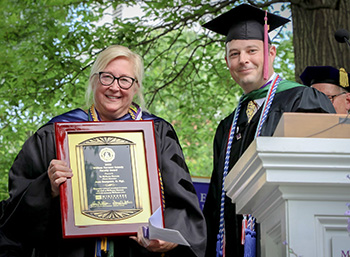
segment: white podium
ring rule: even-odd
[[[225,189],[227,194],[236,205],[236,212],[242,214],[252,214],[260,224],[261,232],[261,249],[262,257],[274,257],[297,256],[288,252],[288,248],[283,244],[285,240],[298,256],[313,257],[350,256],[350,239],[347,229],[348,217],[344,215],[348,208],[345,204],[350,202],[350,181],[348,177],[350,173],[350,139],[326,138],[258,137],[249,147],[227,176],[225,183]]]

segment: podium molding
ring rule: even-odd
[[[348,237],[350,243],[350,238],[347,229],[347,221],[348,217],[344,215],[347,208],[346,203],[350,202],[350,181],[348,177],[350,173],[350,139],[327,138],[258,137],[248,148],[226,177],[225,184],[226,193],[236,205],[236,211],[240,214],[252,214],[260,224],[261,232],[261,257],[279,257],[290,256],[287,247],[283,244],[284,240],[298,255],[311,257],[315,256],[332,256],[332,240],[339,237],[343,238]]]

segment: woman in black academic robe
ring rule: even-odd
[[[189,247],[152,239],[150,247],[145,248],[141,241],[127,236],[110,237],[108,241],[113,242],[114,249],[106,253],[102,252],[102,256],[204,256],[206,241],[206,226],[183,154],[177,137],[172,125],[160,118],[143,111],[132,100],[135,94],[140,91],[143,69],[141,57],[122,46],[112,46],[100,53],[92,68],[88,94],[93,94],[93,104],[88,111],[77,109],[56,117],[42,127],[31,137],[26,141],[11,168],[9,174],[9,190],[10,198],[4,202],[4,212],[0,221],[0,256],[58,256],[71,257],[95,256],[96,238],[85,238],[63,239],[58,191],[58,181],[63,182],[73,174],[70,168],[56,158],[54,122],[125,120],[153,120],[159,168],[164,188],[164,219],[165,227],[178,230],[189,243]]]

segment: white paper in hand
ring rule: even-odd
[[[157,239],[182,245],[190,246],[189,244],[179,231],[173,229],[163,228],[162,219],[162,214],[160,208],[158,208],[149,219],[149,226],[148,231],[149,239]]]

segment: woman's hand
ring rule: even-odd
[[[47,171],[49,179],[50,179],[51,187],[51,191],[52,197],[57,197],[59,194],[59,186],[67,180],[67,178],[71,178],[73,175],[72,170],[68,167],[67,163],[61,160],[52,159],[51,161]]]
[[[135,236],[130,236],[130,238],[136,241],[142,246],[146,248],[148,250],[152,252],[166,252],[171,250],[178,246],[178,244],[173,243],[155,239],[150,240],[144,237],[143,234],[142,228],[141,226],[138,230],[137,237]]]

